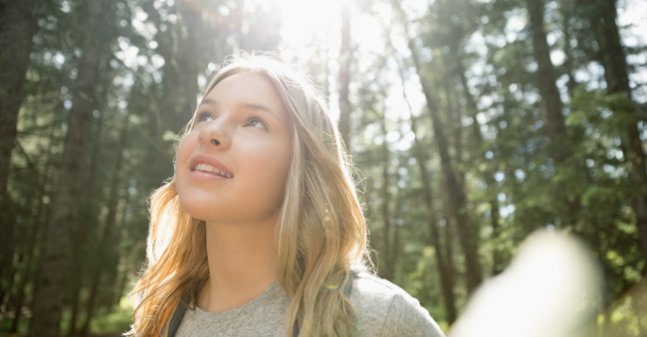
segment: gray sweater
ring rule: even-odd
[[[351,300],[357,312],[358,337],[392,337],[399,336],[422,337],[444,337],[443,333],[427,311],[412,297],[399,287],[387,281],[366,273],[360,273],[353,281]],[[286,337],[285,322],[289,300],[286,294],[276,282],[255,299],[240,307],[225,312],[215,313],[207,312],[197,307],[188,309],[178,329],[176,337],[250,337],[254,336],[273,337]]]

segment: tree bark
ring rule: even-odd
[[[396,277],[398,274],[398,266],[401,249],[401,231],[404,224],[401,220],[402,200],[402,194],[396,183],[396,187],[394,207],[395,207],[393,226],[393,238],[390,251],[390,259],[392,279],[395,282],[397,282]],[[400,175],[396,174],[396,179],[400,179]]]
[[[35,293],[32,307],[33,313],[29,333],[29,337],[53,337],[60,336],[59,327],[72,267],[71,262],[71,231],[77,220],[78,206],[78,196],[81,195],[83,181],[78,178],[86,168],[87,143],[93,110],[96,104],[94,95],[98,81],[101,60],[109,41],[105,40],[105,33],[100,35],[104,38],[97,38],[93,33],[106,29],[106,14],[110,13],[111,1],[95,1],[89,3],[88,24],[78,68],[78,73],[74,82],[73,103],[67,123],[68,127],[61,163],[61,171],[58,181],[58,187],[53,198],[52,213],[51,218],[45,229],[45,239],[42,254],[42,266],[35,284]]]
[[[118,248],[122,253],[117,256],[116,266],[116,270],[114,278],[113,293],[111,296],[110,305],[114,306],[119,304],[126,290],[128,283],[129,276],[133,274],[128,266],[132,265],[130,256],[136,255],[136,251],[123,254],[123,244]],[[120,211],[118,224],[119,223],[118,229],[115,236],[115,241],[120,242],[123,235],[123,227],[128,223],[128,218],[132,213],[131,208],[133,207],[131,202],[132,196],[128,193],[120,198],[123,206]],[[125,268],[118,268],[123,263]]]
[[[449,247],[453,243],[449,235],[445,235],[445,248],[441,242],[440,228],[435,208],[434,191],[432,184],[432,180],[427,167],[427,157],[419,138],[418,133],[417,120],[413,113],[413,108],[412,108],[405,89],[405,77],[401,65],[399,71],[402,84],[402,91],[403,97],[407,105],[410,118],[410,129],[414,137],[413,154],[418,165],[423,186],[423,193],[425,204],[427,208],[427,214],[429,233],[428,242],[434,249],[443,300],[446,312],[448,324],[452,324],[457,318],[457,312],[454,288],[455,284],[454,278],[455,272],[451,259],[451,250]]]
[[[563,42],[564,44],[563,50],[565,55],[564,64],[564,70],[568,78],[567,85],[569,96],[573,97],[575,93],[575,89],[577,86],[577,82],[575,78],[573,49],[572,40],[572,34],[571,19],[573,15],[572,8],[569,1],[569,4],[562,5],[560,8],[561,9],[562,29],[564,36]]]
[[[90,152],[90,166],[87,174],[78,178],[86,181],[83,185],[85,188],[82,195],[81,208],[79,215],[78,225],[72,228],[72,240],[77,243],[72,248],[73,259],[72,263],[75,267],[75,272],[70,281],[73,285],[71,288],[71,313],[69,322],[68,335],[72,336],[79,335],[78,331],[82,304],[82,297],[81,295],[84,290],[84,284],[88,277],[87,269],[94,267],[86,265],[87,255],[90,255],[88,243],[88,239],[98,223],[100,210],[99,203],[104,202],[100,199],[102,194],[96,192],[103,190],[104,186],[102,186],[103,179],[97,179],[100,168],[105,165],[100,159],[103,144],[102,139],[104,118],[106,118],[105,113],[99,112],[98,118],[94,118],[92,128],[92,149]],[[105,96],[101,89],[93,94],[103,97]],[[98,105],[94,107],[101,111],[101,107]],[[94,226],[87,225],[92,223]]]
[[[104,279],[104,274],[116,263],[113,252],[115,231],[117,211],[119,200],[119,189],[123,168],[124,156],[123,152],[126,147],[128,140],[128,115],[124,116],[119,138],[119,143],[116,149],[116,160],[110,181],[110,190],[107,205],[107,212],[103,230],[98,248],[100,264],[94,267],[94,272],[91,278],[90,289],[85,311],[86,315],[84,322],[80,330],[80,336],[88,336],[90,324],[96,311],[98,297],[100,286]]]
[[[476,155],[469,159],[468,162],[475,166],[480,162],[484,162],[488,169],[482,170],[482,178],[485,183],[485,189],[489,191],[497,185],[490,167],[491,160],[485,157],[486,150],[483,146],[485,142],[477,116],[479,112],[478,106],[468,84],[465,67],[462,61],[464,57],[461,47],[461,43],[465,38],[465,33],[462,27],[449,18],[456,16],[451,2],[445,0],[440,3],[443,13],[442,17],[448,20],[446,24],[450,26],[455,38],[450,39],[449,51],[450,59],[447,64],[453,64],[452,71],[454,76],[459,80],[463,93],[471,121],[471,136],[473,144],[476,149]],[[499,231],[499,203],[496,196],[491,196],[488,201],[490,205],[490,225],[492,229],[492,237],[496,238]],[[497,274],[501,271],[497,266],[501,265],[500,261],[500,257],[495,246],[493,254],[493,268],[492,273]]]
[[[410,36],[404,13],[398,1],[394,0],[391,2],[399,15],[403,24],[411,55],[425,98],[427,110],[432,120],[434,138],[440,158],[448,200],[448,206],[450,213],[456,224],[459,232],[459,240],[464,256],[466,267],[466,282],[468,294],[473,292],[482,281],[482,269],[478,254],[478,244],[479,228],[472,220],[467,208],[467,200],[464,186],[458,176],[452,158],[449,153],[447,138],[440,116],[438,105],[431,84],[424,77],[423,67],[419,59],[419,53],[414,41]]]
[[[626,99],[626,105],[621,102],[611,107],[621,122],[619,129],[621,141],[621,148],[631,183],[632,206],[639,232],[643,259],[647,262],[647,176],[646,155],[643,146],[638,126],[639,120],[639,109],[633,99],[628,74],[626,57],[616,21],[617,17],[617,11],[615,1],[611,0],[599,0],[586,3],[589,7],[588,16],[599,46],[600,59],[604,69],[604,74],[608,93],[624,95]]]
[[[11,276],[14,238],[14,220],[11,214],[11,206],[7,189],[11,159],[11,153],[16,140],[18,115],[25,95],[24,86],[26,73],[28,68],[32,46],[32,39],[37,30],[37,23],[33,10],[35,4],[28,0],[6,0],[0,2],[0,231],[3,237],[3,242],[0,246],[0,303],[7,291],[5,281],[14,278]]]
[[[17,332],[23,313],[22,307],[28,302],[27,295],[27,288],[34,280],[36,275],[34,265],[36,265],[39,253],[41,234],[46,221],[45,216],[46,214],[44,202],[44,197],[46,194],[46,189],[51,180],[52,164],[52,145],[50,142],[50,148],[46,152],[44,160],[44,168],[38,179],[38,187],[37,192],[34,198],[35,207],[34,214],[32,218],[33,225],[29,230],[29,235],[26,241],[27,252],[25,257],[26,261],[24,271],[24,275],[21,276],[20,281],[13,294],[14,300],[13,307],[14,315],[9,332]],[[54,128],[50,128],[48,138],[52,139],[54,132]]]
[[[410,118],[410,125],[411,131],[414,137],[414,155],[420,171],[421,179],[423,186],[423,194],[428,213],[427,215],[429,232],[428,241],[434,249],[442,293],[443,300],[447,316],[447,323],[451,325],[457,318],[457,312],[454,288],[455,283],[454,278],[455,272],[452,264],[441,242],[441,235],[435,209],[434,192],[430,175],[427,166],[427,159],[417,133],[417,122],[404,87],[404,74],[400,70],[400,75],[402,82],[403,95],[408,107]],[[451,245],[451,238],[445,237],[445,245]]]
[[[574,140],[570,138],[567,132],[563,110],[564,106],[556,83],[557,79],[554,67],[550,58],[550,48],[548,44],[544,27],[544,0],[526,0],[529,19],[529,27],[532,33],[533,53],[538,65],[536,81],[541,97],[541,103],[546,135],[549,141],[548,152],[554,163],[555,170],[557,174],[569,172],[574,165],[576,170],[584,170],[588,169],[581,163],[572,161],[574,150]],[[577,225],[581,206],[577,199],[580,195],[571,195],[559,184],[554,184],[552,193],[556,201],[558,226],[566,224],[573,226]],[[570,173],[567,178],[569,183],[573,177]],[[569,159],[573,162],[568,163]]]
[[[569,147],[567,146],[566,131],[563,113],[563,104],[556,83],[555,70],[550,58],[550,48],[547,43],[546,34],[544,27],[544,0],[526,0],[529,19],[530,29],[532,33],[533,53],[538,65],[537,76],[537,83],[541,96],[542,111],[544,119],[546,132],[550,141],[550,145],[549,149],[551,157],[556,161],[556,165],[563,163],[570,154]]]
[[[482,178],[485,183],[485,189],[489,191],[497,186],[492,171],[490,167],[492,161],[485,156],[486,151],[483,147],[485,140],[481,130],[481,125],[477,117],[479,110],[474,97],[470,91],[467,80],[466,71],[462,62],[462,58],[455,52],[453,56],[457,63],[456,74],[460,81],[468,107],[468,109],[471,113],[470,118],[472,120],[471,129],[472,138],[475,146],[480,147],[473,163],[475,164],[479,161],[483,161],[487,167],[482,173]],[[495,194],[487,200],[490,206],[490,225],[492,229],[492,237],[495,238],[498,236],[500,226],[499,221],[499,203]],[[492,274],[499,274],[502,270],[497,266],[501,266],[500,256],[497,252],[497,247],[494,247],[493,258],[493,267]]]
[[[351,126],[351,120],[350,116],[351,108],[349,92],[352,53],[351,44],[349,2],[342,2],[341,25],[341,42],[339,80],[339,107],[340,111],[339,120],[339,130],[346,148],[349,153],[351,150],[350,138]]]
[[[393,228],[390,205],[390,197],[389,188],[391,184],[389,165],[390,167],[391,156],[386,136],[388,131],[386,125],[386,116],[381,116],[380,125],[383,137],[382,150],[382,166],[381,205],[381,212],[382,220],[384,225],[383,230],[383,240],[382,261],[384,261],[381,265],[383,266],[381,276],[392,281],[395,273],[392,252],[392,238]]]

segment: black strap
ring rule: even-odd
[[[178,305],[171,318],[168,329],[167,337],[174,337],[184,316],[190,299],[188,295],[184,295],[181,299]]]

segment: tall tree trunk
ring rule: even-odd
[[[130,252],[126,254],[123,253],[122,247],[116,246],[122,253],[117,256],[116,266],[117,270],[114,283],[112,298],[110,304],[114,306],[119,304],[125,292],[129,277],[133,273],[128,269],[130,259],[130,256],[135,254]],[[115,242],[121,242],[121,238],[123,234],[123,229],[128,220],[127,220],[131,213],[132,204],[131,201],[132,195],[127,193],[120,198],[123,206],[120,213],[118,230],[115,235]],[[123,268],[118,268],[122,262],[126,266]]]
[[[448,247],[453,243],[449,236],[445,237],[445,248],[441,242],[441,236],[438,222],[438,218],[435,211],[434,192],[431,179],[427,165],[427,157],[419,138],[417,131],[417,123],[404,86],[405,82],[402,70],[400,70],[400,75],[402,82],[403,95],[408,107],[410,117],[410,125],[411,131],[414,137],[414,155],[420,171],[421,179],[423,186],[423,194],[426,206],[428,210],[428,224],[429,232],[428,241],[435,250],[436,263],[438,264],[439,276],[448,324],[452,324],[457,318],[457,312],[455,294],[454,290],[455,282],[454,278],[455,272],[451,259],[451,249]]]
[[[0,246],[0,303],[8,290],[4,281],[14,278],[11,274],[14,238],[14,221],[7,189],[12,150],[16,140],[18,114],[25,95],[24,88],[25,76],[28,69],[33,37],[37,29],[37,23],[33,11],[35,5],[29,0],[5,0],[0,3],[0,231],[3,237],[3,242]]]
[[[383,231],[383,242],[382,259],[381,276],[389,280],[393,280],[394,274],[394,267],[392,255],[392,238],[391,236],[393,232],[392,228],[393,226],[390,205],[390,200],[391,196],[389,190],[391,183],[389,167],[390,166],[391,156],[386,136],[388,132],[386,125],[386,117],[384,114],[380,121],[380,125],[383,137],[382,150],[382,166],[381,191],[381,216],[384,224]]]
[[[86,258],[91,253],[86,250],[91,249],[88,245],[88,239],[94,229],[98,224],[100,199],[102,194],[96,192],[103,190],[102,179],[96,179],[100,168],[105,165],[100,159],[103,144],[102,140],[103,124],[105,117],[105,113],[100,112],[93,122],[92,145],[92,149],[90,152],[90,166],[88,170],[89,174],[85,174],[81,179],[85,180],[81,204],[81,210],[78,215],[80,219],[79,224],[72,229],[72,241],[78,243],[73,246],[73,263],[75,272],[70,281],[74,285],[70,288],[71,306],[71,314],[69,322],[68,335],[72,336],[79,335],[78,328],[82,303],[82,294],[84,290],[84,283],[88,278]],[[104,93],[99,90],[94,94],[104,98]],[[96,107],[101,111],[101,107]]]
[[[79,315],[81,304],[81,295],[84,290],[82,279],[83,279],[84,270],[84,266],[79,264],[79,255],[72,253],[73,259],[72,265],[76,266],[74,275],[72,275],[72,282],[73,286],[69,289],[73,292],[71,294],[71,298],[69,301],[71,305],[70,313],[69,325],[67,335],[70,336],[76,336],[78,333],[77,324],[78,326]]]
[[[339,76],[339,108],[340,112],[339,119],[339,130],[346,148],[350,153],[351,149],[350,139],[351,125],[351,117],[350,119],[351,106],[349,96],[349,90],[352,53],[350,27],[350,17],[349,2],[342,2],[341,25],[341,42]]]
[[[526,0],[529,17],[530,29],[532,33],[533,52],[538,65],[537,76],[537,84],[541,95],[542,109],[545,125],[547,135],[550,140],[550,154],[558,165],[564,161],[570,153],[568,148],[564,142],[566,139],[566,131],[563,113],[563,104],[556,83],[555,70],[550,58],[550,48],[547,43],[546,34],[544,27],[544,0]]]
[[[459,177],[452,158],[449,153],[447,140],[443,126],[439,115],[438,106],[432,93],[433,92],[428,82],[424,80],[422,68],[418,61],[414,61],[419,76],[426,100],[427,110],[431,117],[434,137],[441,160],[441,167],[443,172],[445,185],[448,196],[448,204],[451,215],[455,220],[459,233],[459,240],[465,257],[467,280],[467,288],[470,293],[481,283],[482,277],[482,270],[478,255],[478,227],[472,220],[467,208],[467,200],[464,186]],[[412,54],[417,52],[413,51]]]
[[[449,211],[457,226],[461,246],[464,255],[466,267],[466,282],[468,293],[473,292],[482,280],[482,269],[478,254],[478,244],[479,228],[472,220],[467,208],[467,201],[465,189],[459,176],[449,152],[447,139],[440,115],[438,106],[430,82],[425,80],[423,66],[420,61],[418,49],[410,35],[405,15],[398,1],[392,0],[393,6],[402,20],[413,63],[417,72],[426,102],[427,110],[432,120],[434,138],[440,158],[448,200]]]
[[[98,250],[101,263],[94,267],[94,272],[91,278],[89,296],[85,307],[86,318],[80,330],[80,335],[84,336],[88,335],[90,324],[96,311],[96,303],[99,293],[100,286],[104,278],[104,274],[116,263],[113,252],[115,231],[117,211],[119,200],[119,190],[123,168],[124,150],[128,142],[128,126],[129,116],[125,115],[123,119],[123,123],[121,127],[118,146],[116,148],[116,160],[109,186],[110,190],[108,198],[106,218],[104,222],[103,232],[100,238]]]
[[[611,107],[622,123],[618,130],[620,134],[623,156],[631,182],[632,205],[640,235],[640,243],[644,260],[647,261],[647,176],[646,157],[639,131],[639,110],[633,99],[628,74],[626,57],[616,21],[617,17],[616,1],[612,0],[597,0],[584,3],[589,7],[587,13],[599,46],[599,56],[604,69],[604,75],[607,87],[607,91],[611,94],[624,94],[626,100],[624,104],[620,102]]]
[[[78,179],[85,169],[87,145],[93,109],[96,105],[94,94],[98,80],[101,59],[109,42],[97,37],[91,33],[106,29],[106,15],[111,12],[109,1],[96,1],[88,3],[89,9],[88,24],[78,68],[78,73],[74,82],[73,103],[68,120],[68,128],[61,163],[61,171],[58,181],[58,187],[53,198],[52,215],[47,227],[42,255],[42,266],[35,284],[34,301],[32,307],[33,313],[29,333],[29,337],[53,337],[60,336],[59,328],[71,270],[71,231],[78,218],[78,196],[82,194],[82,180]]]
[[[450,149],[457,167],[459,180],[464,181],[466,175],[465,164],[463,127],[462,126],[463,112],[457,98],[459,95],[457,92],[450,74],[443,73],[443,82],[448,84],[440,89],[442,93],[445,97],[446,103],[445,115],[442,122],[446,127],[447,131],[450,136],[448,139],[451,144]]]
[[[562,111],[564,107],[557,87],[555,70],[550,57],[550,48],[548,44],[544,27],[544,0],[526,0],[530,28],[532,35],[533,53],[538,65],[536,81],[541,97],[541,103],[546,135],[549,140],[548,152],[554,162],[555,170],[558,174],[567,171],[567,162],[572,155],[574,147],[572,141],[568,136],[565,124],[565,119]],[[555,185],[552,194],[558,202],[557,206],[558,210],[559,221],[563,224],[575,225],[578,217],[580,207],[578,201],[571,196],[564,192],[564,187]],[[571,163],[582,169],[587,169],[577,163]]]
[[[394,282],[397,282],[396,278],[398,274],[398,265],[401,249],[401,234],[402,228],[405,224],[402,220],[402,203],[403,199],[401,190],[398,187],[397,181],[401,179],[401,175],[397,173],[400,170],[396,169],[395,178],[396,176],[396,190],[394,194],[395,198],[394,202],[393,227],[392,234],[393,232],[393,238],[391,243],[391,247],[389,251],[391,275]],[[400,168],[401,158],[398,159],[398,166]]]
[[[561,28],[564,35],[563,41],[564,45],[563,49],[565,57],[564,62],[564,68],[565,72],[568,77],[567,85],[569,96],[573,97],[577,83],[574,73],[574,60],[572,40],[572,34],[571,19],[573,15],[572,1],[568,1],[568,3],[560,5],[560,10],[562,22]]]
[[[15,301],[13,304],[14,308],[14,315],[11,326],[10,332],[18,332],[18,328],[22,318],[23,312],[22,307],[27,303],[27,287],[34,281],[36,274],[34,266],[35,266],[39,255],[40,239],[46,220],[46,215],[44,197],[47,195],[46,188],[50,184],[52,172],[52,150],[53,144],[50,143],[45,155],[44,162],[44,167],[38,179],[38,188],[34,200],[36,205],[32,219],[33,225],[29,230],[29,235],[26,242],[27,252],[25,257],[26,261],[24,271],[24,275],[20,278],[20,282],[16,288],[14,293]],[[55,131],[55,128],[50,128],[47,138],[52,139]]]
[[[460,14],[456,12],[452,2],[445,0],[440,3],[440,9],[443,13],[442,17],[447,20],[446,24],[449,26],[455,38],[449,40],[449,59],[446,64],[451,64],[451,75],[459,80],[463,93],[471,121],[471,136],[473,146],[477,149],[475,154],[467,161],[473,165],[481,162],[485,163],[486,169],[482,171],[481,177],[485,183],[485,190],[490,191],[496,187],[496,183],[491,168],[490,160],[485,155],[486,149],[483,145],[486,143],[477,116],[479,112],[475,97],[471,92],[467,79],[467,71],[463,63],[464,56],[461,44],[465,39],[465,33],[463,27],[450,18]],[[492,229],[492,233],[491,237],[496,238],[499,232],[499,203],[495,194],[488,199],[490,214],[490,225]],[[501,265],[497,247],[495,247],[492,254],[493,262],[493,268],[492,273],[496,274],[501,271],[497,266]]]
[[[460,81],[463,92],[472,123],[471,126],[471,134],[474,146],[479,147],[473,160],[468,160],[474,164],[480,161],[484,162],[487,168],[482,171],[481,177],[485,183],[485,190],[490,191],[496,187],[496,182],[491,167],[491,160],[486,157],[486,150],[482,145],[486,143],[482,133],[480,123],[477,117],[479,110],[474,96],[471,92],[467,81],[466,70],[462,61],[462,56],[458,52],[458,44],[450,48],[451,54],[456,63],[455,74]],[[490,225],[492,229],[492,237],[496,238],[500,232],[499,215],[499,203],[495,194],[488,199],[490,207]],[[492,273],[497,274],[502,271],[499,266],[502,265],[500,257],[497,247],[494,247],[493,258],[493,268]]]
[[[451,325],[457,318],[457,312],[454,288],[455,283],[454,278],[455,272],[453,266],[447,255],[441,242],[441,236],[437,216],[435,210],[434,192],[430,175],[427,166],[427,158],[417,132],[417,122],[405,89],[405,78],[402,69],[399,69],[402,86],[403,96],[407,104],[410,117],[410,129],[414,137],[413,151],[420,171],[421,180],[423,185],[423,194],[427,211],[429,233],[428,240],[429,244],[434,248],[436,261],[438,268],[438,274],[442,291],[442,295],[447,317],[447,322]],[[444,245],[451,245],[451,240],[447,237]]]

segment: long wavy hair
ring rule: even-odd
[[[287,337],[298,331],[298,336],[337,337],[354,335],[355,312],[344,290],[354,269],[367,269],[369,262],[367,251],[367,233],[365,221],[351,176],[349,161],[337,129],[328,114],[324,102],[310,83],[279,61],[263,56],[240,56],[227,60],[205,90],[204,96],[224,79],[237,73],[250,72],[260,74],[270,81],[280,96],[291,121],[293,142],[290,167],[276,232],[277,279],[290,298],[286,322]],[[202,221],[193,218],[180,207],[173,178],[153,193],[150,202],[150,226],[147,244],[147,264],[132,292],[138,303],[133,314],[133,326],[129,334],[139,337],[157,337],[168,329],[169,319],[183,296],[191,296],[193,304],[199,288],[208,278],[205,225]],[[185,134],[193,127],[192,119],[185,128]]]

